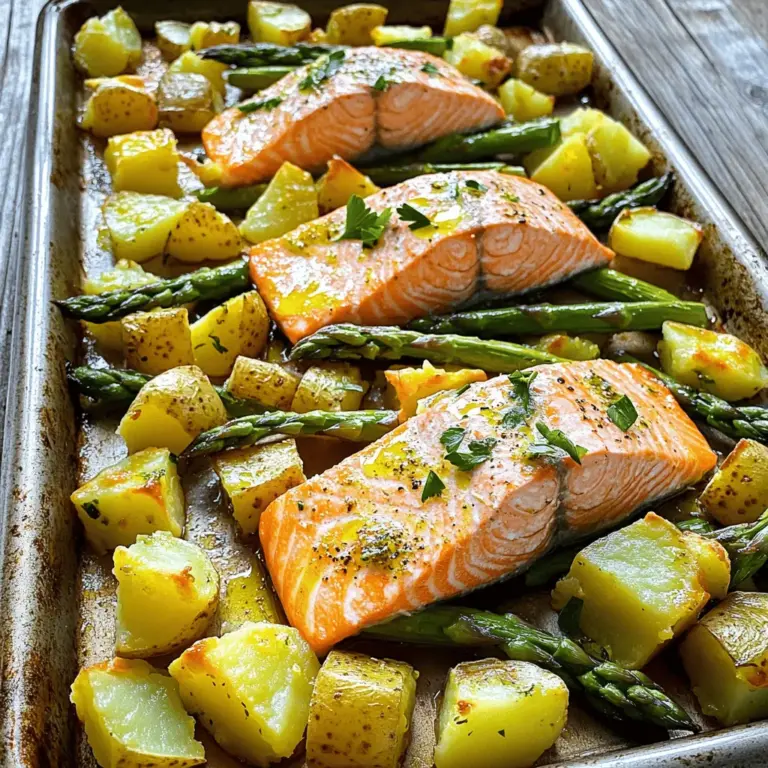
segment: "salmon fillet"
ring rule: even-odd
[[[328,324],[346,322],[370,325],[401,324],[427,314],[448,311],[478,293],[517,294],[562,281],[576,273],[608,264],[614,255],[596,239],[586,226],[549,190],[529,180],[493,171],[465,171],[419,176],[365,198],[365,205],[379,213],[389,207],[394,213],[375,247],[363,247],[361,240],[337,240],[345,228],[347,209],[343,207],[286,235],[253,247],[250,252],[251,275],[275,320],[292,343]],[[395,210],[407,202],[429,217],[432,224],[413,231]]]
[[[319,654],[366,627],[474,589],[525,569],[554,545],[616,524],[639,508],[683,489],[714,467],[716,459],[705,440],[662,383],[642,367],[602,360],[538,366],[531,387],[528,417],[515,427],[502,419],[510,407],[522,407],[521,395],[507,375],[474,385],[459,395],[452,393],[383,438],[278,498],[262,513],[260,535],[269,571],[289,620]],[[445,432],[454,426],[465,429],[464,446],[471,440],[495,439],[489,459],[467,472],[446,460]],[[558,451],[554,458],[530,453],[537,421],[562,432],[575,444],[587,450],[579,465]],[[639,416],[626,433],[610,420],[606,409],[623,394],[630,398]],[[422,502],[425,481],[431,469],[446,486],[439,495]]]
[[[224,111],[204,127],[202,137],[207,155],[221,167],[223,184],[232,186],[254,183],[271,178],[285,160],[308,170],[320,170],[335,153],[348,160],[356,158],[376,144],[392,149],[409,149],[449,134],[484,129],[505,119],[504,110],[490,95],[472,84],[448,63],[426,53],[391,48],[361,47],[346,50],[339,68],[313,88],[307,85],[308,76],[320,79],[329,59],[324,58],[298,69],[253,97],[254,102],[280,102],[272,108],[265,108],[245,114],[236,107]]]

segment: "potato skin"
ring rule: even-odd
[[[130,17],[120,6],[101,17],[92,17],[85,22],[75,36],[73,55],[76,66],[90,77],[111,77],[133,69],[142,61],[142,41],[139,31]]]
[[[178,260],[189,263],[199,263],[203,261],[212,261],[231,260],[238,256],[242,247],[242,241],[237,228],[226,215],[216,210],[211,204],[195,201],[188,203],[183,213],[176,222],[165,245],[165,252]]]
[[[129,367],[147,373],[155,375],[179,366],[194,364],[194,357],[187,308],[178,307],[133,314],[122,319],[123,340],[126,362]]]
[[[240,356],[236,360],[229,378],[226,384],[227,388],[235,397],[254,400],[268,407],[284,410],[289,410],[301,378],[280,365],[246,357]]]
[[[281,2],[271,2],[264,0],[251,0],[248,4],[248,25],[251,36],[254,41],[267,42],[289,46],[309,37],[311,26],[311,18],[308,13],[295,5]],[[325,42],[319,40],[315,42]]]
[[[556,96],[563,96],[577,93],[587,87],[592,80],[593,54],[587,49],[571,43],[546,43],[527,46],[519,53],[516,64],[517,77],[541,92]]]
[[[87,101],[80,122],[80,127],[91,132],[94,136],[105,138],[135,131],[155,129],[158,122],[158,110],[154,97],[140,85],[114,79],[101,82]]]
[[[221,95],[204,75],[192,72],[168,72],[160,79],[157,95],[159,114],[159,125],[180,133],[199,133],[205,126],[224,107]]]
[[[363,380],[359,368],[348,363],[324,363],[310,367],[303,376],[292,401],[291,410],[301,413],[317,410],[345,411],[359,409],[368,386]]]
[[[388,11],[385,7],[373,4],[351,4],[332,10],[326,29],[327,43],[355,46],[373,45],[371,31],[376,27],[385,24]]]

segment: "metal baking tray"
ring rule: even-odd
[[[15,289],[7,292],[2,315],[14,317],[14,335],[8,368],[10,383],[0,479],[0,544],[3,554],[0,605],[0,647],[2,654],[0,764],[3,768],[91,767],[95,764],[67,699],[78,666],[112,656],[114,589],[110,558],[96,558],[83,547],[68,496],[78,483],[122,456],[124,449],[114,434],[114,423],[78,416],[67,389],[65,364],[82,354],[76,334],[50,302],[76,292],[85,269],[102,269],[110,260],[99,239],[99,204],[108,190],[108,180],[91,140],[74,126],[80,86],[69,55],[73,36],[85,18],[115,6],[114,0],[54,0],[44,7],[38,22],[26,163],[27,185],[22,200],[24,226],[17,261]],[[768,356],[768,270],[765,257],[644,92],[578,0],[550,0],[546,4],[506,2],[505,17],[509,23],[515,9],[549,28],[556,38],[583,43],[596,53],[595,103],[628,124],[653,149],[655,170],[674,169],[677,181],[669,209],[695,218],[706,226],[694,280],[728,327]],[[556,745],[538,763],[553,766],[768,766],[768,721],[722,731],[696,714],[705,731],[702,735],[662,734],[643,727],[609,727],[573,701],[568,726]],[[436,702],[448,664],[460,656],[353,640],[353,646],[412,661],[421,673],[408,768],[430,768]],[[232,529],[212,472],[204,470],[186,484],[191,536],[199,542],[233,541]],[[162,3],[126,0],[122,4],[146,33],[157,19],[242,18],[246,0],[174,0]],[[419,3],[390,2],[390,22],[441,25],[448,2],[423,0]],[[694,713],[693,701],[672,650],[652,664],[650,672]],[[542,608],[546,598],[523,595],[512,604],[522,615],[552,621]],[[221,564],[225,580],[248,565],[250,552],[236,541],[233,555]],[[216,768],[239,765],[206,739],[210,765]],[[339,0],[308,0],[304,4],[320,22]],[[507,587],[478,593],[478,600],[498,599]]]

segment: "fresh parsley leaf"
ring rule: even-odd
[[[381,75],[376,81],[373,86],[374,89],[381,92],[386,91],[391,84],[391,80],[390,82],[385,76],[386,75]]]
[[[397,212],[403,220],[413,222],[409,225],[409,229],[416,230],[431,225],[430,219],[416,208],[407,203],[397,208]]]
[[[455,397],[458,397],[468,390],[470,386],[470,383],[466,383],[468,384],[465,384],[455,391]]]
[[[212,334],[208,336],[211,340],[215,350],[221,354],[225,354],[229,351],[226,347],[222,345],[220,339],[216,336]]]
[[[451,427],[443,432],[440,438],[440,443],[445,447],[448,452],[453,452],[458,449],[465,435],[466,431],[464,428],[458,427]]]
[[[430,498],[440,495],[446,486],[434,471],[430,470],[425,481],[421,499],[423,503]]]
[[[638,414],[631,399],[625,395],[623,395],[607,409],[607,414],[610,420],[620,429],[624,432],[628,431],[638,418]]]
[[[489,190],[487,186],[473,179],[470,179],[465,182],[466,187],[475,195],[480,195],[485,193]]]
[[[313,90],[317,89],[336,72],[338,71],[342,64],[346,55],[344,49],[339,49],[317,59],[310,67],[307,76],[299,84],[299,90]]]
[[[525,409],[519,406],[513,406],[513,407],[504,412],[501,423],[503,427],[511,429],[521,424],[525,421],[527,413]]]
[[[280,105],[283,101],[283,97],[275,97],[259,101],[252,101],[246,102],[238,106],[238,109],[243,113],[249,113],[261,110],[271,110]]]
[[[510,193],[505,191],[506,192],[502,192],[502,198],[507,201],[513,203],[517,203],[520,201],[519,197]]]
[[[491,437],[480,440],[470,441],[467,446],[467,451],[453,451],[446,454],[445,459],[462,471],[470,471],[490,458],[493,448],[498,441],[494,438]]]
[[[356,195],[352,195],[346,207],[346,219],[344,231],[336,240],[361,240],[364,246],[373,246],[377,243],[388,223],[392,214],[391,208],[387,208],[378,214],[366,206],[362,198]]]
[[[538,371],[516,371],[511,374],[508,377],[513,387],[515,397],[519,400],[522,407],[526,413],[530,408],[530,387],[532,383],[538,375]]]
[[[542,422],[537,422],[535,426],[537,430],[544,440],[546,447],[555,448],[563,451],[571,457],[577,464],[581,464],[581,458],[588,453],[587,449],[581,446],[575,444],[560,430],[550,428]],[[546,455],[551,456],[554,454],[536,447],[543,445],[540,443],[535,443],[529,447],[529,451],[536,455]]]
[[[432,75],[436,75],[440,76],[440,72],[436,66],[429,61],[422,66],[421,71]]]

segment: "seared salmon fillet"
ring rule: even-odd
[[[561,281],[577,273],[610,263],[614,253],[602,245],[579,219],[549,190],[527,179],[491,171],[422,175],[365,198],[365,204],[378,214],[388,208],[394,213],[375,247],[364,247],[360,240],[338,240],[345,228],[347,208],[341,208],[284,236],[252,247],[250,254],[252,277],[276,321],[292,343],[328,324],[346,322],[368,325],[390,325],[404,323],[426,314],[443,312],[465,302],[477,293],[518,294]],[[432,224],[415,229],[396,210],[406,203],[425,215]]]
[[[447,395],[385,437],[278,498],[261,514],[260,536],[271,576],[287,615],[318,654],[343,639],[384,620],[469,591],[525,569],[554,545],[616,524],[636,510],[696,482],[715,465],[716,455],[664,385],[642,367],[599,360],[540,366],[530,370],[536,377],[527,385],[506,375],[471,385],[464,393]],[[559,430],[575,445],[586,449],[579,465],[560,450],[548,448],[535,424]],[[608,407],[623,395],[630,398],[639,416],[625,433],[607,415]],[[488,458],[472,468],[458,468],[449,451],[470,455],[485,452]],[[431,499],[421,500],[430,471],[439,478],[443,490],[430,478]],[[505,416],[512,410],[524,418]]]
[[[489,127],[504,119],[504,110],[491,96],[471,83],[448,63],[426,53],[390,48],[360,47],[334,53],[343,60],[324,57],[295,71],[256,95],[251,99],[267,106],[245,114],[236,107],[224,111],[204,128],[202,137],[207,155],[221,167],[223,184],[232,186],[254,183],[271,178],[285,160],[308,170],[320,170],[335,153],[348,160],[356,158],[376,144],[393,149],[409,149],[454,132],[468,132]]]

